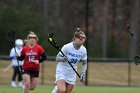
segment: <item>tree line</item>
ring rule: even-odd
[[[75,27],[79,27],[85,31],[85,33],[88,33],[88,55],[91,57],[127,57],[136,55],[138,50],[133,40],[131,40],[126,30],[126,24],[129,23],[131,24],[132,28],[131,30],[135,32],[137,39],[139,36],[138,32],[139,28],[139,4],[140,4],[139,0],[88,0],[88,11],[86,8],[86,0],[1,0],[0,3],[0,45],[0,55],[8,55],[10,50],[12,47],[9,41],[8,34],[13,29],[16,33],[16,38],[25,39],[29,31],[34,31],[38,36],[40,40],[40,44],[44,47],[48,55],[53,56],[57,54],[57,51],[52,47],[50,45],[47,40],[48,36],[48,33],[53,32],[55,35],[57,41],[61,46],[66,43],[71,41],[72,39]],[[88,13],[88,32],[85,27],[86,23],[86,13]]]

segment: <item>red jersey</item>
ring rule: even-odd
[[[44,53],[44,49],[39,45],[37,44],[32,48],[31,48],[28,46],[24,46],[21,52],[21,55],[25,56],[24,62],[22,68],[23,69],[28,70],[39,71],[40,67],[40,64],[36,64],[33,62],[31,61],[34,60],[39,60],[40,56]]]

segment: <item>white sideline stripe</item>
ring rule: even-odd
[[[11,68],[12,66],[12,64],[10,64],[2,71],[5,72]]]

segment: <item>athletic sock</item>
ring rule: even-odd
[[[58,88],[57,87],[56,85],[52,91],[52,93],[57,93]]]

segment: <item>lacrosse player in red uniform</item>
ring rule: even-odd
[[[38,39],[37,35],[33,32],[30,32],[28,36],[27,37],[27,41],[26,46],[24,46],[21,52],[21,54],[19,57],[17,53],[16,55],[18,59],[19,60],[23,60],[24,58],[24,62],[22,68],[23,69],[22,72],[22,76],[24,84],[23,91],[23,93],[29,93],[29,90],[33,90],[35,89],[37,85],[37,81],[39,76],[40,64],[42,62],[46,59],[46,56],[43,48],[38,43],[37,45]]]

